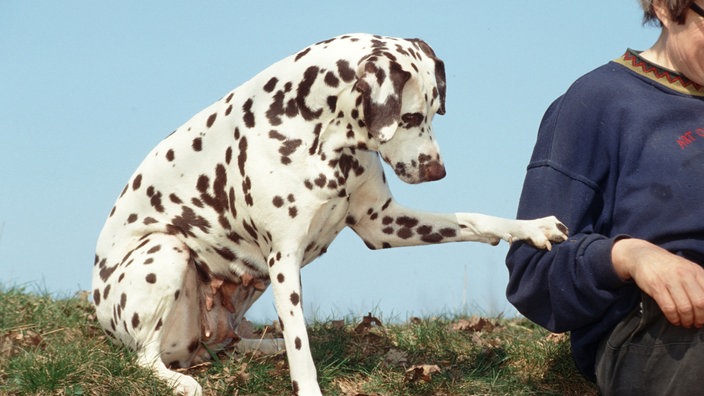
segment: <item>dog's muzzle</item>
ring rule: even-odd
[[[439,180],[445,177],[446,173],[444,165],[438,161],[430,161],[432,162],[427,162],[420,165],[420,175],[423,181],[432,181]]]

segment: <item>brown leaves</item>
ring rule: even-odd
[[[406,371],[404,377],[404,381],[413,383],[422,382],[427,383],[431,381],[432,374],[441,372],[440,366],[435,365],[431,365],[425,364],[423,365],[419,365],[413,366]]]
[[[44,338],[43,336],[28,328],[20,328],[18,329],[11,330],[0,336],[0,359],[7,359],[13,357],[23,350],[28,349],[40,348],[44,347]]]
[[[363,319],[361,323],[357,325],[354,331],[359,334],[365,334],[369,332],[374,326],[383,327],[382,322],[377,318],[372,316],[371,311],[367,316],[363,317]]]
[[[348,396],[381,396],[381,393],[366,393],[362,390],[366,384],[358,379],[350,379],[342,378],[336,381],[335,381],[337,385],[341,392],[341,395]]]
[[[408,362],[408,357],[407,353],[397,349],[391,347],[384,357],[384,363],[388,366],[401,366],[405,367]]]
[[[451,328],[456,331],[477,332],[490,332],[494,330],[497,325],[492,321],[484,318],[473,316],[468,319],[460,319],[456,321],[451,324]]]
[[[565,333],[551,333],[546,336],[546,340],[555,343],[560,343],[568,340],[569,338],[567,334]]]
[[[366,356],[370,356],[377,355],[384,352],[388,346],[388,336],[387,331],[380,320],[370,313],[363,317],[361,322],[357,324],[351,334],[356,352]]]

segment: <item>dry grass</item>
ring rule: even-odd
[[[597,395],[595,388],[578,374],[569,354],[569,341],[566,335],[553,335],[523,319],[492,319],[473,317],[414,318],[407,323],[387,325],[371,315],[363,318],[315,323],[308,329],[323,393],[327,395],[577,395]],[[147,371],[135,367],[133,354],[108,342],[97,325],[92,306],[83,295],[61,300],[18,289],[0,290],[0,395],[171,395],[170,390]],[[215,361],[185,370],[202,384],[206,395],[291,395],[285,356],[238,355],[228,351],[218,355]]]

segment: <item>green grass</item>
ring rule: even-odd
[[[553,335],[524,319],[449,317],[415,319],[403,324],[384,324],[370,316],[342,321],[316,322],[310,326],[309,333],[321,388],[327,395],[597,395],[596,389],[579,375],[570,357],[568,337]],[[0,395],[171,395],[170,390],[149,372],[134,365],[134,354],[107,341],[97,324],[92,306],[84,296],[56,300],[45,294],[30,293],[20,288],[0,289]],[[291,395],[286,356],[239,355],[224,351],[212,362],[184,371],[200,381],[206,395]]]

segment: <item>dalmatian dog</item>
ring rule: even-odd
[[[352,33],[320,42],[277,62],[193,117],[154,148],[124,187],[99,236],[93,272],[92,296],[100,324],[109,337],[136,351],[138,365],[148,367],[182,394],[199,395],[203,390],[193,378],[173,370],[208,360],[211,353],[241,342],[236,332],[245,312],[268,286],[272,286],[295,395],[320,395],[302,308],[300,269],[322,254],[344,226],[352,228],[371,249],[462,241],[497,242],[523,240],[542,249],[567,239],[567,229],[554,217],[520,221],[470,213],[436,214],[404,208],[392,198],[379,157],[389,164],[399,178],[411,184],[444,178],[446,172],[430,125],[435,114],[444,114],[446,86],[444,64],[425,41]]]

